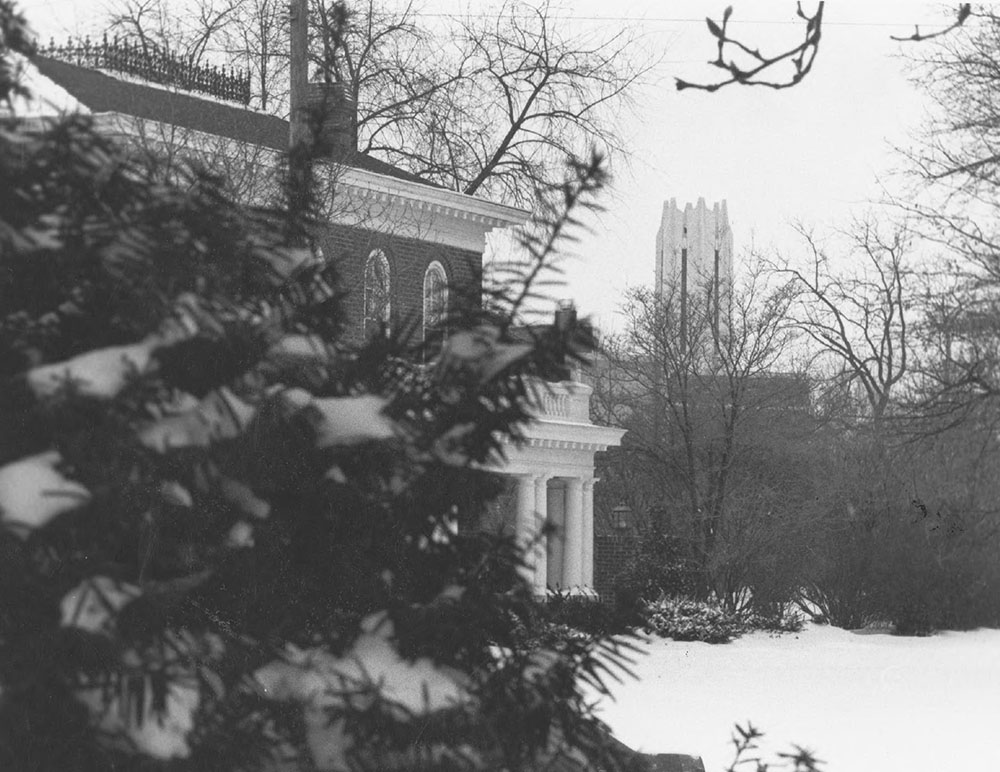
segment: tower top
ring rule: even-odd
[[[726,199],[708,204],[704,197],[699,197],[696,204],[684,203],[682,209],[675,197],[664,202],[656,243],[656,288],[661,293],[667,295],[678,290],[681,285],[693,286],[711,277],[716,281],[731,282],[732,268],[733,238],[729,223]]]

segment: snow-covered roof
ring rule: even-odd
[[[37,117],[55,114],[78,112],[83,113],[90,113],[88,106],[79,101],[72,93],[56,81],[42,74],[37,66],[32,62],[19,55],[12,55],[14,66],[20,70],[20,83],[30,92],[28,97],[15,97],[13,101],[12,112],[20,117]]]
[[[64,93],[81,109],[94,114],[113,113],[164,123],[277,150],[287,149],[289,139],[289,125],[287,120],[221,100],[157,86],[132,78],[77,65],[38,54],[26,67],[39,94]],[[419,177],[366,154],[356,151],[337,161],[347,166],[431,187],[437,186]]]
[[[137,119],[153,121],[280,152],[288,148],[289,124],[287,120],[228,102],[146,83],[136,78],[93,69],[38,54],[24,69],[30,76],[26,84],[37,94],[30,104],[19,109],[19,115],[34,116],[77,110],[108,120],[122,130]],[[355,150],[337,158],[339,184],[353,188],[361,198],[377,198],[386,215],[397,221],[415,206],[446,217],[477,224],[472,233],[455,235],[453,226],[443,225],[448,234],[428,235],[423,217],[412,237],[425,238],[483,252],[481,229],[503,228],[522,224],[530,217],[527,211],[444,188],[367,154]],[[407,212],[389,211],[384,204],[405,201]],[[363,219],[371,225],[373,214],[366,210]]]

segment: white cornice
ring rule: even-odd
[[[489,466],[493,469],[505,474],[592,479],[594,474],[594,454],[619,444],[626,430],[573,421],[568,421],[540,418],[531,422],[525,429],[523,442],[517,444],[508,440],[504,441],[504,462]]]
[[[463,249],[481,254],[485,251],[486,234],[496,228],[505,228],[523,224],[530,216],[527,211],[448,190],[351,167],[331,167],[331,221],[393,235]]]
[[[367,197],[383,201],[392,198],[400,198],[412,201],[418,209],[483,224],[489,228],[518,226],[526,222],[531,213],[519,208],[486,200],[462,193],[352,167],[346,167],[337,173],[338,182],[356,189]]]
[[[523,225],[530,217],[529,211],[458,192],[349,166],[328,165],[327,194],[330,200],[329,215],[331,222],[482,253],[485,249],[486,234],[493,229]],[[141,125],[156,122],[119,113],[102,113],[95,116],[97,126],[110,133],[137,136],[142,135]],[[211,141],[219,138],[201,131],[184,129],[188,134]],[[268,149],[277,159],[278,151]],[[159,123],[167,128],[171,124]]]
[[[545,419],[538,419],[529,424],[524,434],[528,444],[544,447],[559,447],[561,442],[563,447],[584,446],[578,449],[604,450],[608,447],[618,445],[626,430],[617,428],[574,422]]]

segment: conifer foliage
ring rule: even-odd
[[[553,327],[515,336],[512,327],[525,294],[521,286],[493,294],[483,308],[463,308],[434,350],[417,351],[402,337],[377,340],[358,352],[339,345],[333,267],[316,262],[306,240],[314,210],[301,189],[270,210],[250,210],[229,198],[224,181],[193,165],[166,175],[133,158],[78,116],[33,126],[10,117],[0,122],[0,689],[0,768],[15,770],[154,770],[539,769],[562,763],[617,766],[604,731],[583,698],[581,683],[597,687],[624,662],[621,641],[579,636],[531,648],[523,632],[545,621],[522,575],[522,550],[511,537],[465,528],[498,490],[498,478],[481,469],[526,424],[527,375],[557,375],[574,350],[575,330]],[[13,6],[0,0],[0,101],[13,94],[17,56],[31,54],[30,37]],[[602,170],[597,160],[573,168],[549,226],[558,235],[599,185]],[[557,240],[533,238],[538,265],[551,258]]]

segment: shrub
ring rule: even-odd
[[[641,624],[641,617],[632,613],[626,608],[618,606],[611,607],[602,603],[597,597],[571,594],[559,591],[550,593],[546,601],[546,606],[551,620],[557,624],[592,635],[615,635],[625,633]]]
[[[806,587],[801,592],[801,606],[838,627],[854,629],[885,622],[901,635],[926,635],[941,629],[963,629],[1000,624],[1000,575],[996,559],[998,544],[989,522],[929,511],[917,501],[912,507],[891,506],[880,512],[835,525],[827,534],[824,553],[819,557]]]
[[[997,540],[988,529],[954,515],[929,512],[923,504],[915,501],[911,516],[898,524],[893,539],[883,546],[881,559],[877,565],[878,591],[876,597],[882,616],[893,625],[896,633],[902,635],[927,635],[941,629],[965,629],[1000,624],[997,611],[1000,583],[996,566]]]
[[[756,609],[747,615],[744,620],[747,627],[751,629],[777,633],[788,633],[801,631],[804,624],[804,616],[790,605],[784,604],[778,604],[772,607]]]
[[[568,641],[586,642],[593,639],[613,637],[625,647],[629,647],[628,639],[634,637],[634,628],[642,625],[641,617],[630,618],[631,624],[615,609],[600,603],[599,598],[556,591],[550,593],[545,600],[528,609],[526,613],[514,619],[513,645],[520,651],[528,652],[543,648],[559,650]]]
[[[883,619],[878,596],[879,582],[877,567],[888,536],[885,521],[867,512],[853,519],[833,520],[822,532],[821,547],[803,581],[803,586],[799,592],[799,607],[816,621],[823,621],[843,629],[858,629]]]
[[[530,419],[527,375],[563,379],[581,332],[571,325],[536,327],[528,344],[513,337],[530,284],[496,288],[485,307],[462,308],[436,351],[408,338],[408,324],[353,351],[339,335],[335,264],[317,264],[304,236],[318,228],[319,205],[305,185],[290,185],[285,206],[252,210],[231,199],[224,182],[191,163],[154,175],[156,159],[133,158],[81,117],[28,126],[0,117],[0,626],[0,768],[21,770],[260,770],[526,769],[547,767],[552,757],[585,754],[592,767],[614,761],[584,683],[606,695],[602,680],[617,663],[613,640],[561,638],[527,657],[517,650],[514,620],[539,612],[523,573],[523,551],[512,537],[452,528],[456,520],[474,520],[499,490],[499,480],[480,470]],[[596,158],[571,170],[557,210],[548,211],[526,244],[536,273],[551,262],[553,244],[600,184],[604,169]],[[25,38],[6,0],[0,0],[0,104],[11,71],[4,46]]]
[[[559,650],[568,641],[585,642],[591,635],[565,624],[555,623],[542,615],[530,615],[525,618],[516,618],[512,626],[511,637],[512,649],[523,654],[541,650]]]
[[[639,547],[634,557],[615,577],[616,606],[625,614],[639,615],[645,602],[653,601],[662,596],[676,596],[697,597],[705,587],[703,572],[691,555],[689,546],[684,540],[656,529],[649,529],[639,536]]]
[[[643,604],[646,630],[662,637],[669,637],[679,641],[701,641],[709,643],[726,643],[741,635],[745,630],[745,626],[739,616],[728,612],[715,603],[678,597],[663,597],[653,602]]]
[[[761,757],[759,741],[765,734],[748,722],[745,728],[736,723],[731,741],[735,749],[735,757],[726,772],[733,772],[753,764],[756,772],[768,772],[772,769],[790,769],[794,772],[819,772],[822,762],[810,751],[796,745],[791,752],[777,753],[778,762],[769,763]]]

